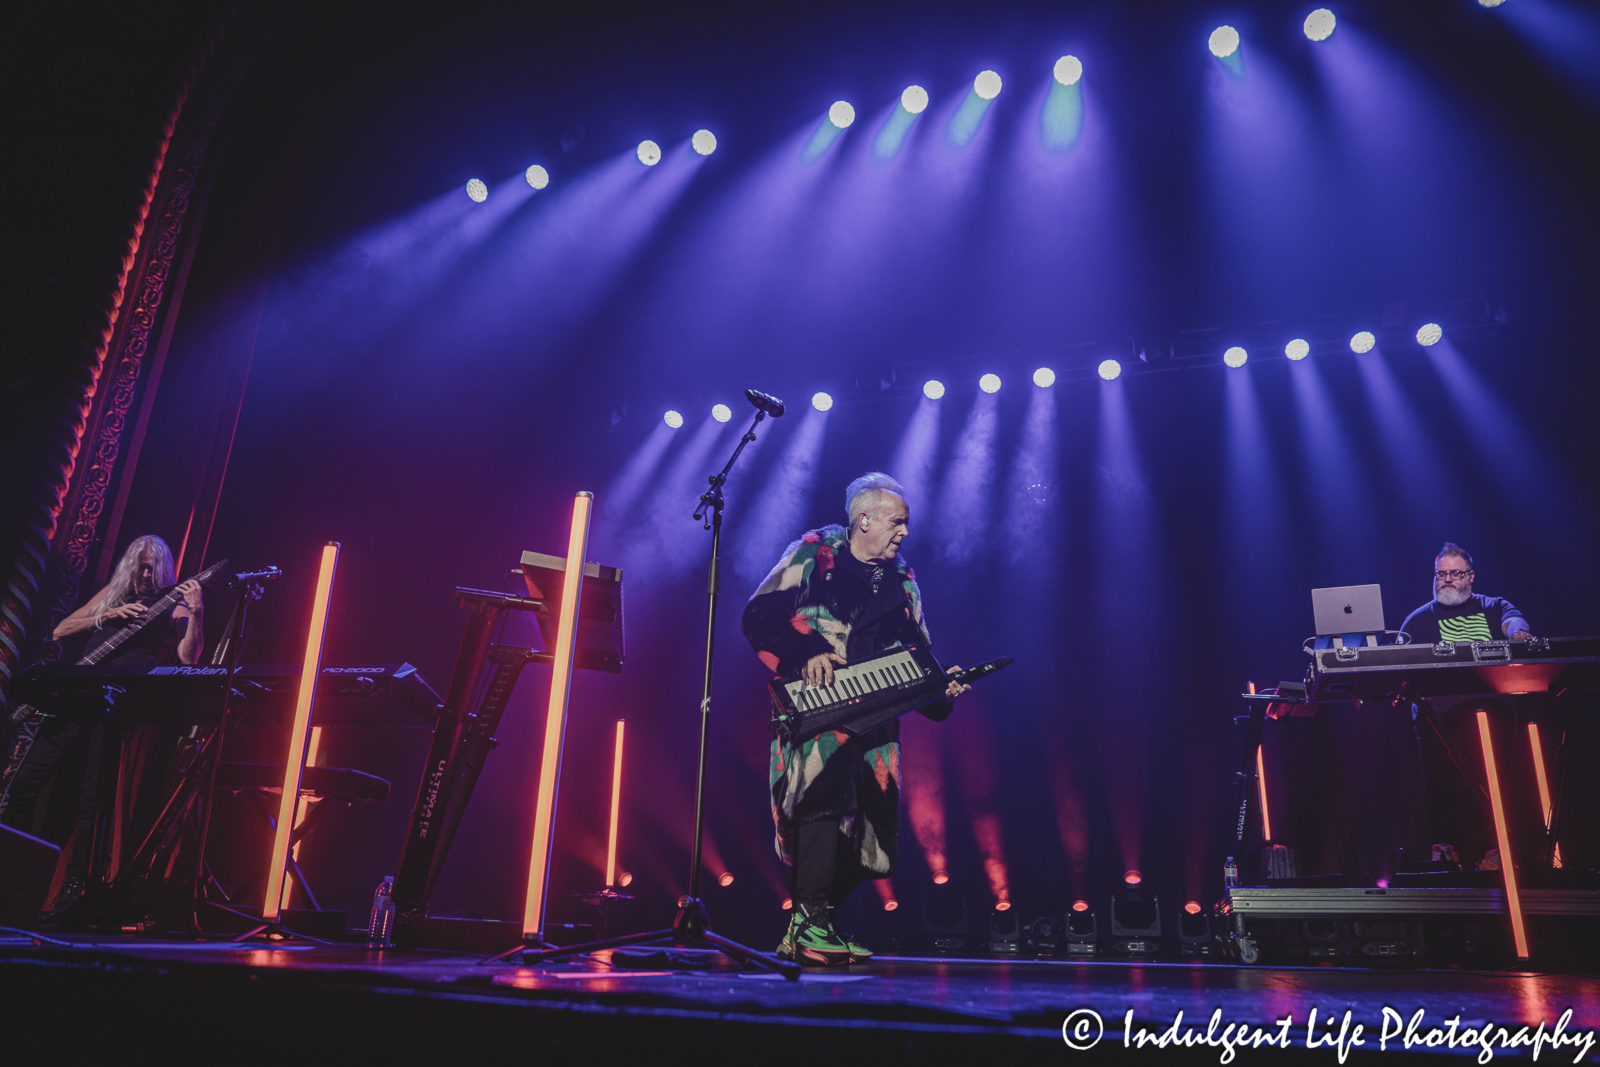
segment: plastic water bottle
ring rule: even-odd
[[[392,941],[395,908],[392,898],[394,876],[386,876],[381,884],[375,890],[368,931],[368,943],[370,947],[392,947]]]
[[[1226,858],[1224,869],[1224,881],[1225,887],[1237,887],[1240,883],[1239,869],[1234,857],[1230,856]]]

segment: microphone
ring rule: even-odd
[[[768,394],[752,389],[747,389],[744,394],[753,406],[774,418],[783,416],[785,412],[785,406],[784,402]]]

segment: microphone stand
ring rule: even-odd
[[[720,473],[710,477],[708,487],[692,517],[712,533],[700,716],[700,731],[690,879],[687,894],[678,899],[678,911],[671,928],[552,949],[523,949],[522,956],[524,963],[535,963],[602,950],[671,939],[672,944],[681,946],[697,940],[708,942],[733,958],[770,969],[790,980],[798,980],[802,972],[799,965],[748,947],[711,931],[706,904],[699,894],[715,629],[720,580],[720,537],[724,505],[724,486],[732,467],[749,443],[756,439],[755,430],[769,412],[758,404],[758,413]]]

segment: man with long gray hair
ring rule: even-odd
[[[853,481],[845,492],[848,527],[832,525],[809,531],[790,546],[745,607],[741,627],[764,664],[780,675],[801,675],[810,686],[831,685],[835,667],[869,657],[900,644],[929,645],[919,588],[899,549],[908,532],[909,510],[904,489],[890,476],[875,471]],[[773,739],[769,777],[778,855],[791,865],[793,916],[777,954],[802,963],[830,965],[864,961],[872,954],[838,927],[833,914],[860,881],[891,876],[897,856],[900,767],[899,724],[896,719],[852,739],[831,731],[797,744]],[[951,680],[944,700],[921,711],[938,722],[949,715],[953,700],[968,688]]]

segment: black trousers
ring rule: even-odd
[[[15,729],[7,753],[20,739],[19,732],[33,730],[33,740],[12,776],[1,822],[29,834],[37,833],[63,846],[76,824],[77,838],[67,872],[86,877],[96,823],[97,804],[103,778],[114,786],[115,768],[107,764],[120,753],[120,733],[108,699],[91,698],[67,702],[53,708],[36,727],[26,722]],[[81,768],[81,783],[77,789],[76,820],[51,818],[45,828],[35,825],[39,804],[53,775],[63,772],[57,786],[68,785]]]
[[[853,837],[840,833],[838,818],[800,823],[797,828],[795,856],[791,871],[791,890],[796,910],[803,904],[816,908],[826,907],[839,908],[863,879],[856,855],[856,845]]]

